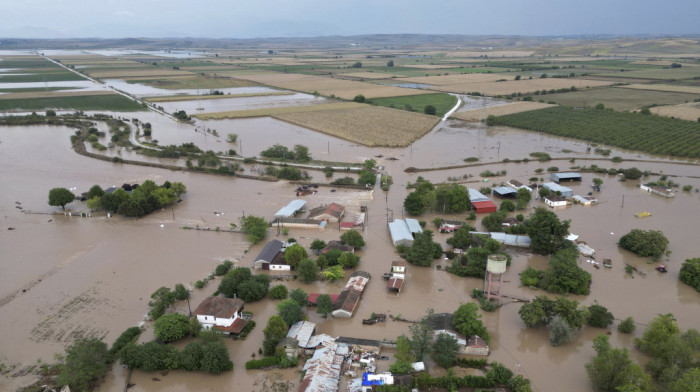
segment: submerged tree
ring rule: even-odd
[[[60,206],[65,210],[65,205],[69,203],[75,199],[75,195],[66,188],[54,188],[49,191],[49,197],[48,204],[51,206]]]

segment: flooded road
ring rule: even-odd
[[[282,182],[274,183],[103,162],[78,155],[70,149],[71,129],[45,126],[0,128],[0,325],[0,362],[14,369],[0,379],[0,390],[12,390],[31,381],[31,375],[17,375],[40,359],[46,361],[79,336],[98,336],[110,344],[124,329],[142,322],[150,294],[161,286],[188,285],[209,275],[224,258],[249,267],[265,243],[250,246],[241,234],[213,231],[217,227],[225,228],[245,214],[269,217],[292,199],[295,186]],[[481,162],[524,158],[532,151],[545,151],[556,156],[596,157],[586,153],[586,143],[527,132],[448,121],[407,149],[367,148],[268,118],[239,120],[197,121],[197,125],[218,129],[220,137],[195,131],[193,126],[175,123],[155,113],[138,113],[139,120],[153,123],[153,136],[163,145],[193,141],[203,149],[223,150],[242,147],[244,157],[253,155],[275,143],[308,145],[314,158],[355,163],[374,156],[395,178],[390,192],[320,189],[318,194],[306,197],[309,208],[334,201],[347,205],[350,217],[365,203],[369,208],[366,247],[357,253],[362,257],[359,268],[373,275],[353,319],[323,319],[311,310],[307,313],[310,320],[319,323],[317,333],[375,339],[392,339],[408,330],[408,323],[389,321],[372,326],[362,326],[361,319],[376,311],[418,320],[429,307],[438,312],[453,312],[484,281],[474,278],[461,278],[433,268],[409,266],[406,284],[400,295],[388,294],[380,277],[397,257],[386,230],[387,208],[399,219],[407,184],[420,175],[435,182],[471,174],[468,186],[477,188],[513,178],[525,182],[541,168],[597,164],[603,167],[631,167],[677,175],[672,181],[700,188],[699,167],[658,162],[663,158],[616,150],[610,156],[648,159],[656,162],[558,161],[520,163],[405,174],[404,168],[462,164],[465,157],[478,156]],[[699,209],[698,193],[679,192],[675,200],[642,193],[634,181],[620,182],[613,176],[601,175],[604,182],[597,207],[571,206],[556,212],[562,219],[572,219],[571,230],[596,250],[596,257],[613,259],[613,268],[597,270],[581,259],[581,267],[593,274],[590,296],[570,296],[588,306],[597,300],[619,319],[610,331],[612,346],[625,346],[638,361],[640,357],[628,336],[619,334],[615,328],[619,320],[632,315],[638,323],[646,324],[658,314],[673,312],[683,330],[700,324],[700,295],[677,279],[682,260],[699,256],[692,212]],[[493,336],[489,360],[500,362],[531,379],[535,390],[552,391],[564,385],[571,391],[590,391],[583,364],[593,356],[592,339],[606,330],[587,327],[571,342],[556,348],[550,346],[546,329],[527,329],[517,315],[519,304],[510,303],[482,317]],[[61,186],[85,192],[93,183],[106,186],[146,181],[182,181],[189,189],[181,203],[137,220],[114,217],[80,218],[46,214],[61,211],[46,204],[48,189]],[[245,370],[244,364],[259,348],[267,318],[275,312],[276,301],[267,299],[246,305],[257,325],[245,341],[227,340],[235,371],[217,376],[176,371],[165,374],[136,372],[132,375],[133,391],[194,391],[255,390],[256,378],[269,372]],[[671,254],[662,261],[669,266],[668,274],[658,274],[648,262],[616,247],[618,239],[633,228],[662,230],[670,241]],[[546,268],[547,258],[509,249],[514,261],[505,276],[504,293],[531,298],[543,292],[519,287],[519,273],[529,266]],[[324,231],[291,229],[289,235],[307,247],[315,238],[338,239],[341,233],[331,226]],[[281,283],[310,292],[338,293],[346,282],[304,284],[290,279]],[[121,366],[115,366],[100,391],[123,391],[126,373]],[[192,307],[216,289],[216,280],[193,292]],[[479,172],[488,169],[508,170],[507,176],[480,183]],[[588,194],[593,174],[583,172],[584,182],[570,186],[579,194]],[[629,263],[649,274],[645,277],[624,274],[624,263]],[[223,142],[227,133],[238,133],[242,145]],[[297,383],[299,368],[282,371],[284,377]],[[66,206],[74,211],[87,211],[84,205],[76,202]],[[200,225],[212,231],[184,230],[179,227]],[[634,218],[634,212],[652,211],[651,218]],[[284,237],[270,228],[267,239]],[[178,303],[178,311],[187,313],[187,303]],[[428,214],[419,218],[430,223],[436,215]],[[438,233],[436,239],[444,244],[448,236]],[[643,325],[638,325],[636,337],[643,333]],[[543,204],[532,201],[527,209]],[[149,329],[142,340],[153,337]],[[448,266],[442,259],[433,265]]]

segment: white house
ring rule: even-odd
[[[407,263],[404,261],[393,261],[391,265],[391,272],[394,276],[399,277],[403,279],[405,275],[407,266]]]
[[[551,207],[556,207],[565,206],[570,203],[569,202],[566,198],[555,195],[551,195],[544,197],[544,201],[547,205]]]
[[[243,314],[244,302],[240,299],[236,298],[214,297],[211,296],[204,299],[195,310],[193,313],[204,330],[216,329],[226,334],[237,334],[241,332],[248,322],[242,318]]]

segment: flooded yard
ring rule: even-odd
[[[13,390],[33,379],[20,371],[40,360],[49,361],[78,336],[97,336],[111,344],[124,329],[142,323],[150,294],[160,286],[189,285],[209,275],[225,258],[249,268],[265,242],[250,246],[242,234],[214,231],[215,227],[226,228],[245,214],[269,217],[295,197],[292,185],[111,163],[88,158],[71,151],[69,138],[73,129],[46,126],[0,127],[0,330],[0,362],[13,369],[0,379],[1,390]],[[323,319],[310,308],[307,313],[310,321],[318,323],[317,333],[373,339],[392,339],[408,331],[409,323],[390,321],[366,327],[361,321],[375,311],[416,321],[429,307],[438,312],[452,312],[470,299],[471,290],[483,286],[482,279],[457,277],[444,271],[447,260],[435,261],[442,269],[410,266],[401,295],[388,293],[381,276],[398,257],[391,243],[386,224],[389,209],[396,219],[404,215],[405,185],[421,176],[435,182],[466,175],[467,186],[477,188],[513,178],[525,183],[531,177],[550,177],[534,172],[540,168],[596,164],[602,167],[632,167],[673,176],[673,182],[700,188],[699,167],[666,162],[665,158],[613,149],[611,156],[650,161],[611,163],[609,159],[588,152],[584,142],[504,128],[493,128],[452,120],[439,124],[433,131],[406,149],[368,148],[269,118],[197,121],[195,126],[178,123],[152,112],[138,114],[140,121],[153,123],[153,136],[161,145],[191,142],[206,150],[242,149],[241,156],[252,156],[275,143],[308,145],[314,158],[331,161],[361,162],[373,156],[395,179],[390,192],[319,189],[318,194],[305,197],[310,208],[336,201],[355,213],[361,205],[368,205],[367,246],[357,253],[361,258],[358,268],[373,275],[353,319]],[[618,321],[632,315],[639,324],[635,336],[640,336],[646,324],[658,314],[673,313],[682,329],[696,327],[700,321],[700,295],[677,279],[682,261],[697,255],[695,222],[691,213],[700,207],[698,192],[679,192],[673,200],[643,193],[634,181],[621,182],[614,176],[583,173],[583,182],[570,185],[576,194],[588,194],[593,176],[604,180],[596,207],[571,206],[556,211],[561,219],[571,219],[571,231],[596,250],[596,257],[613,259],[613,269],[595,269],[581,257],[580,266],[593,275],[590,296],[569,296],[588,306],[596,301],[609,309],[618,320],[610,330],[611,345],[628,347],[636,361],[642,359],[628,337],[615,329]],[[551,347],[545,328],[526,328],[518,315],[519,303],[507,303],[494,313],[482,313],[492,337],[490,361],[498,361],[532,380],[534,390],[551,391],[566,385],[571,392],[591,390],[583,365],[593,356],[592,339],[606,330],[587,327],[562,347]],[[182,202],[139,219],[63,216],[60,209],[46,205],[48,190],[54,187],[74,188],[78,193],[95,184],[107,186],[146,181],[181,181],[189,189]],[[257,325],[244,341],[226,340],[235,370],[218,376],[176,371],[163,374],[134,371],[131,391],[254,391],[264,371],[246,371],[244,365],[258,350],[267,318],[275,312],[276,300],[265,299],[246,305]],[[670,254],[662,259],[670,273],[659,275],[647,261],[617,247],[618,238],[633,228],[662,230],[670,240]],[[520,286],[518,274],[529,266],[545,268],[548,259],[522,250],[507,250],[514,258],[506,273],[503,292],[531,299],[544,292]],[[464,164],[463,158],[474,156],[484,163],[524,158],[534,151],[548,152],[552,157],[599,158],[591,160],[512,163],[405,174],[406,167],[426,168]],[[331,225],[325,231],[292,229],[289,234],[307,248],[314,239],[337,240],[341,233]],[[305,283],[285,279],[280,283],[309,292],[338,293],[346,281]],[[117,364],[99,390],[123,392],[127,371]],[[218,279],[193,292],[192,307],[215,290]],[[483,182],[478,174],[486,169],[507,171],[507,175]],[[299,368],[277,371],[297,384]],[[626,262],[647,273],[646,277],[624,273]],[[238,144],[225,143],[227,132],[239,134]],[[87,211],[84,203],[75,202],[66,206],[74,211]],[[651,211],[652,217],[640,219],[633,215],[640,211]],[[219,137],[200,131],[204,128],[218,129]],[[267,239],[285,237],[270,228]],[[427,214],[418,218],[430,222],[439,215]],[[540,200],[532,200],[527,210],[544,204]],[[444,245],[448,234],[436,234],[436,239]],[[178,311],[187,313],[187,303],[178,303]],[[122,150],[131,159],[147,159]],[[212,231],[181,229],[199,226]],[[153,338],[150,329],[141,340]],[[311,172],[321,180],[322,172]]]

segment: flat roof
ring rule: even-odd
[[[290,217],[294,215],[294,214],[305,206],[306,202],[305,200],[297,199],[289,202],[287,206],[283,207],[275,213],[274,217]]]
[[[502,187],[497,187],[493,189],[493,191],[499,194],[503,195],[507,194],[516,193],[517,195],[517,190],[513,188],[505,186],[500,186]]]
[[[582,178],[582,175],[578,173],[572,172],[565,172],[561,173],[552,173],[549,178],[555,179],[553,178],[566,179]]]

